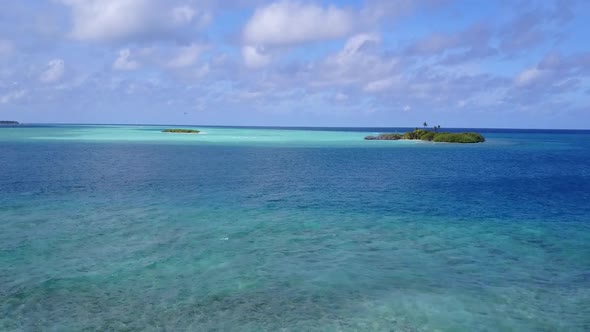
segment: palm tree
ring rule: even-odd
[[[426,122],[423,123],[424,128],[426,128],[428,126]]]

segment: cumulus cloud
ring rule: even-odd
[[[190,66],[195,64],[199,57],[205,49],[204,45],[192,44],[188,46],[182,47],[176,56],[167,62],[167,66],[171,68],[181,68]]]
[[[564,56],[558,53],[551,53],[544,56],[536,66],[525,69],[516,75],[514,79],[515,86],[522,88],[527,88],[532,93],[545,93],[543,94],[570,92],[577,90],[582,80],[590,76],[590,70],[587,69],[590,65],[590,53],[587,52],[568,56]]]
[[[40,77],[40,81],[46,83],[53,83],[59,81],[63,77],[65,70],[65,62],[61,59],[54,59],[48,62],[46,70],[41,73]]]
[[[535,3],[531,3],[536,5],[523,12],[516,15],[506,24],[502,28],[500,32],[500,47],[504,52],[511,53],[518,52],[526,49],[530,49],[540,45],[545,41],[554,38],[556,42],[559,38],[559,33],[554,33],[563,27],[563,25],[573,18],[574,7],[577,1],[560,0]]]
[[[530,86],[536,83],[541,81],[546,76],[546,72],[535,67],[536,68],[530,68],[523,71],[516,76],[515,80],[515,84],[520,87],[525,87]]]
[[[364,20],[373,21],[385,18],[391,19],[406,15],[407,15],[413,11],[420,9],[424,10],[433,9],[438,9],[441,5],[445,4],[446,0],[400,0],[394,1],[372,0],[365,0],[366,5],[362,10],[361,16]]]
[[[318,5],[291,0],[283,0],[257,9],[244,28],[243,37],[245,43],[251,45],[289,45],[337,38],[342,37],[351,32],[354,22],[352,14],[345,10],[334,6],[322,7]]]
[[[412,45],[408,48],[407,52],[411,54],[437,54],[458,46],[462,43],[459,34],[455,34],[449,33],[445,34],[437,32],[420,40],[419,40]]]
[[[380,49],[381,43],[381,39],[377,34],[369,33],[363,33],[352,36],[348,39],[342,49],[335,54],[329,56],[315,66],[318,72],[312,80],[312,84],[321,86],[358,84],[357,85],[365,86],[365,91],[376,91],[377,83],[371,85],[370,82],[382,80],[386,77],[393,83],[394,69],[399,65],[399,59],[394,56],[385,55]]]
[[[171,11],[171,17],[174,24],[185,24],[190,22],[195,16],[197,12],[192,8],[189,6],[183,5],[185,6],[174,7]]]
[[[349,100],[350,97],[346,94],[341,92],[339,92],[334,95],[334,100],[338,102],[344,102],[348,100]]]
[[[269,64],[272,59],[270,55],[263,52],[263,50],[253,46],[245,45],[247,46],[242,47],[242,54],[244,61],[245,65],[250,68],[260,68],[265,66]]]
[[[385,78],[387,79],[382,79],[374,81],[372,81],[366,84],[364,88],[364,91],[371,93],[376,93],[384,91],[390,88],[393,84],[393,79],[389,78]]]
[[[139,68],[139,63],[136,61],[131,59],[131,53],[130,49],[126,48],[127,49],[120,50],[117,58],[112,65],[113,69],[120,70],[134,70],[138,68]]]
[[[27,91],[23,89],[19,89],[21,90],[17,90],[9,92],[3,95],[0,95],[0,104],[7,104],[22,98],[26,95]]]
[[[376,34],[368,33],[356,34],[358,35],[353,36],[347,40],[342,51],[337,55],[337,61],[342,62],[346,62],[350,60],[360,53],[369,48],[377,44],[381,41],[380,37]]]
[[[405,49],[404,54],[414,56],[440,57],[440,63],[448,65],[471,61],[498,54],[494,47],[490,46],[493,35],[492,29],[485,24],[481,23],[476,23],[460,31],[454,32],[435,32],[414,42]]]
[[[65,5],[70,7],[73,15],[73,26],[69,36],[84,41],[117,41],[140,40],[153,40],[171,38],[181,38],[191,23],[198,23],[209,18],[206,13],[199,14],[196,10],[190,6],[173,1],[153,0],[59,0]]]
[[[0,85],[0,102],[23,106],[22,99],[32,103],[53,99],[62,103],[100,96],[105,106],[131,102],[157,108],[158,102],[173,100],[175,109],[227,109],[215,121],[233,120],[232,110],[249,108],[254,115],[256,107],[292,113],[295,119],[300,111],[342,114],[350,111],[352,122],[363,118],[356,116],[366,110],[375,111],[365,118],[385,119],[396,113],[406,119],[434,112],[492,114],[529,107],[532,113],[560,100],[580,106],[587,104],[590,75],[590,55],[584,45],[575,43],[584,35],[572,25],[556,26],[556,22],[574,14],[580,21],[583,10],[561,10],[559,18],[551,18],[553,0],[541,4],[504,2],[487,13],[468,13],[454,24],[438,30],[428,25],[425,10],[436,7],[435,20],[445,20],[454,15],[455,6],[437,6],[448,0],[370,0],[354,1],[278,0],[50,0],[42,9],[54,9],[53,17],[71,17],[71,22],[62,23],[52,36],[68,34],[66,40],[44,37],[57,47],[40,47],[39,33],[32,33],[38,20],[25,20],[41,12],[35,1],[14,2],[23,15],[4,14],[4,18],[19,17],[11,21],[0,20]],[[224,11],[207,37],[198,33],[216,10]],[[116,70],[139,70],[133,75],[120,75],[104,68]],[[73,51],[66,67],[61,59],[65,51]],[[553,50],[546,57],[538,59],[540,50]],[[235,17],[244,18],[244,25],[235,27]],[[28,79],[33,67],[33,81]],[[29,95],[42,96],[28,100]],[[402,15],[408,19],[396,21]],[[419,15],[410,16],[419,9]]]
[[[568,56],[564,56],[558,53],[551,53],[546,55],[540,62],[538,68],[543,70],[558,71],[567,74],[577,74],[586,76],[590,75],[590,52],[584,52]]]
[[[516,17],[502,29],[502,39],[500,45],[503,51],[508,52],[514,52],[540,44],[546,37],[546,32],[544,29],[543,25],[545,18],[542,14],[533,12]]]

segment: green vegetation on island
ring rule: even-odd
[[[19,122],[15,121],[12,121],[0,120],[0,125],[19,125]]]
[[[463,133],[439,133],[434,136],[433,141],[436,142],[462,143],[480,143],[485,141],[485,138],[481,134],[472,132],[465,132]]]
[[[185,129],[166,129],[161,132],[168,133],[172,133],[191,134],[197,134],[201,132],[199,130]]]
[[[454,133],[446,132],[439,132],[441,126],[434,126],[433,130],[421,129],[416,128],[412,131],[404,133],[405,134],[393,133],[382,134],[375,136],[366,136],[364,140],[417,140],[438,142],[457,143],[477,143],[484,142],[485,138],[481,134],[473,132]],[[426,121],[423,127],[427,126]]]

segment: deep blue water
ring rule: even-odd
[[[487,143],[473,145],[427,144],[379,146],[317,145],[312,146],[154,143],[69,141],[19,138],[2,139],[4,128],[0,128],[0,329],[65,331],[102,330],[369,331],[590,331],[590,131],[545,131],[485,130]]]

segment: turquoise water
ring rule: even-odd
[[[201,127],[202,135],[161,134],[162,127],[138,126],[29,126],[0,128],[0,331],[150,330],[297,331],[588,331],[590,325],[590,132],[485,130],[486,143],[472,145],[414,142],[386,142],[362,141],[363,136],[388,130],[377,129],[301,130]]]

